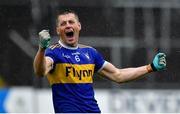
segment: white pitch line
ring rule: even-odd
[[[36,51],[32,46],[30,42],[26,41],[25,38],[24,38],[14,30],[13,30],[9,32],[10,39],[24,52],[29,56],[29,57],[34,58]]]

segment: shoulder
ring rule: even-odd
[[[59,50],[56,49],[60,49],[62,46],[58,43],[53,43],[55,44],[51,44],[46,50],[46,54],[49,53],[53,53]]]
[[[82,44],[78,44],[79,48],[93,48],[93,47],[86,45]]]
[[[80,44],[78,44],[79,48],[86,50],[88,50],[94,53],[94,52],[98,52],[97,51],[94,47],[86,45]]]
[[[90,53],[97,55],[95,54],[99,53],[94,47],[86,45],[80,44],[78,44],[79,48],[80,48],[87,51],[92,52]]]
[[[52,58],[58,54],[55,53],[59,51],[59,48],[60,50],[62,46],[58,43],[54,43],[52,44],[45,50],[45,54],[46,56],[50,56]]]
[[[84,49],[82,48],[87,49],[93,51],[97,51],[94,47],[82,44],[78,44],[79,48],[80,48]]]
[[[50,44],[49,49],[51,49],[52,50],[56,48],[61,48],[62,47],[59,43],[55,43],[51,45]]]

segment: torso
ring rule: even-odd
[[[93,76],[94,72],[98,70],[96,63],[95,57],[96,55],[94,51],[95,51],[92,47],[81,45],[79,45],[79,47],[75,49],[69,49],[65,48],[58,44],[57,44],[53,46],[52,45],[48,51],[51,54],[47,54],[47,56],[50,56],[54,61],[54,67],[51,72],[47,75],[48,80],[52,87],[53,95],[53,100],[54,104],[55,112],[59,112],[66,108],[70,106],[73,107],[73,106],[80,110],[80,112],[100,112],[99,108],[96,101],[94,97],[94,91],[92,86],[93,80]]]

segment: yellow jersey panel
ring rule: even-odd
[[[61,64],[56,64],[56,65],[55,69],[53,73],[49,73],[47,77],[51,85],[53,84],[60,83],[92,83],[93,81],[92,76],[93,78],[94,70],[95,65],[93,64],[73,64],[63,63],[59,63]]]

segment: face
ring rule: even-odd
[[[69,14],[59,15],[58,18],[58,22],[56,30],[58,35],[59,35],[62,42],[67,45],[73,47],[77,46],[79,37],[79,33],[81,29],[81,25],[77,18],[76,18],[75,14],[71,13],[67,13]]]

